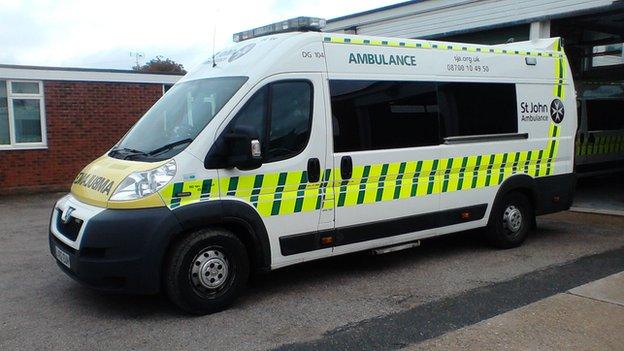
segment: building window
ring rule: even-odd
[[[624,64],[624,58],[623,43],[616,43],[618,44],[601,45],[592,47],[591,66],[594,67],[600,67],[620,65]]]
[[[34,81],[0,80],[0,149],[17,149],[46,147],[44,103],[42,82]]]

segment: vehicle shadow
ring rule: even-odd
[[[264,290],[278,288],[284,285],[298,284],[302,282],[326,281],[335,276],[353,275],[371,273],[399,268],[405,265],[417,264],[421,260],[425,260],[434,256],[438,257],[456,254],[467,251],[476,252],[490,249],[481,237],[481,232],[475,230],[451,234],[445,236],[421,240],[420,247],[379,255],[372,255],[369,251],[365,251],[333,257],[321,260],[307,262],[300,264],[283,268],[270,273],[257,280],[252,281],[252,287]]]
[[[497,250],[487,245],[483,237],[483,228],[423,240],[421,247],[380,255],[372,255],[367,251],[307,262],[266,273],[253,276],[250,280],[247,292],[240,297],[233,308],[237,310],[253,309],[254,305],[261,304],[279,294],[302,291],[310,287],[324,286],[338,282],[342,279],[374,279],[376,274],[407,268],[423,261],[456,257],[468,253],[476,255]],[[98,292],[73,283],[64,293],[74,301],[93,313],[111,318],[133,318],[158,320],[176,318],[188,318],[192,316],[183,313],[168,301],[164,294],[152,295],[125,295]],[[544,240],[551,235],[556,235],[557,230],[542,227],[530,237],[528,241],[537,241]]]

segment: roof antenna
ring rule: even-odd
[[[212,61],[212,66],[213,68],[216,67],[215,54],[216,33],[216,32],[216,20],[213,29],[213,36]]]

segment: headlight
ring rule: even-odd
[[[132,173],[123,180],[109,200],[116,201],[121,201],[138,199],[154,193],[162,188],[173,179],[176,173],[176,162],[172,160],[155,169],[146,171]]]

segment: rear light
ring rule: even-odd
[[[326,237],[321,237],[321,244],[325,246],[334,244],[333,243],[333,237],[331,236],[324,236]]]

